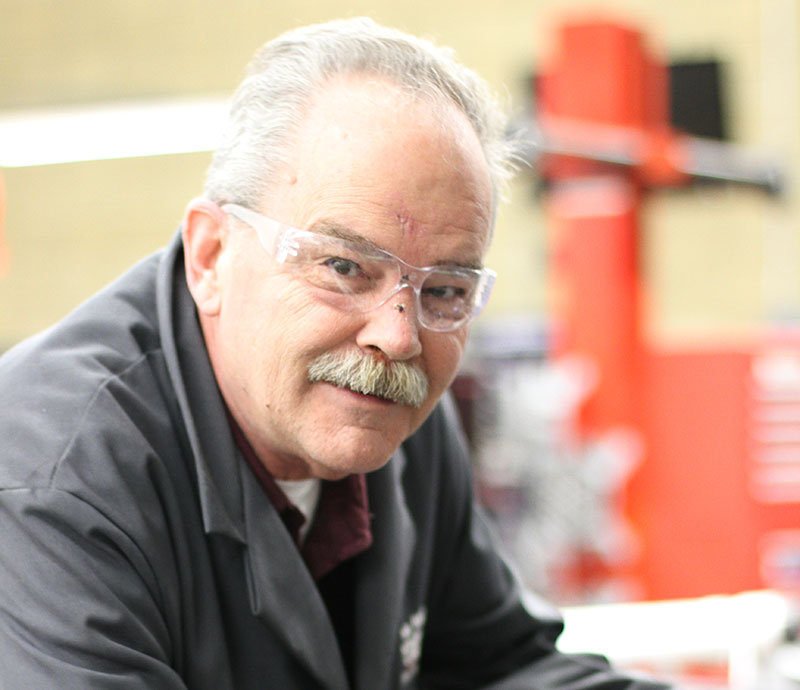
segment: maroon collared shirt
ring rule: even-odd
[[[272,476],[260,461],[235,420],[228,414],[229,420],[237,446],[298,546],[302,557],[314,579],[318,581],[338,565],[364,551],[372,544],[365,476],[360,474],[350,475],[338,481],[323,481],[316,514],[304,541],[300,537],[300,530],[305,521],[303,514],[289,499],[277,484]]]

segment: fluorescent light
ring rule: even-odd
[[[65,106],[43,109],[0,112],[0,167],[18,167],[84,161],[209,151],[216,149],[227,114],[227,102],[222,99],[207,99],[144,101],[99,104],[88,106]]]

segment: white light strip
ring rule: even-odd
[[[731,665],[730,673],[742,673],[749,659],[764,658],[764,652],[779,643],[794,622],[793,604],[789,598],[775,591],[763,590],[727,596],[723,595],[681,600],[584,606],[564,609],[565,629],[558,641],[559,650],[570,652],[593,652],[603,654],[619,665],[671,668],[696,664],[726,662]],[[753,688],[758,685],[748,683],[737,687]]]
[[[84,161],[209,151],[216,149],[229,107],[224,99],[206,99],[146,101],[101,104],[90,106],[68,106],[34,110],[0,111],[0,167],[20,167]]]

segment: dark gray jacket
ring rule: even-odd
[[[144,261],[53,328],[9,351],[0,362],[0,686],[5,689],[280,690],[346,689],[348,681],[325,606],[285,527],[234,445],[185,282],[178,235],[168,249]],[[564,657],[552,649],[562,623],[541,602],[524,608],[514,579],[496,553],[479,511],[473,508],[467,455],[450,402],[446,399],[385,467],[367,477],[374,543],[358,561],[355,590],[355,687],[366,690],[408,687],[474,688],[623,687],[629,684],[596,659]],[[517,678],[490,686],[494,679],[516,673]]]

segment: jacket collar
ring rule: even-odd
[[[252,610],[315,675],[323,686],[332,690],[347,690],[349,684],[333,626],[330,622],[324,602],[289,532],[266,494],[245,462],[240,460],[238,476],[243,487],[245,536],[247,543],[245,562],[248,591]]]
[[[179,231],[162,256],[157,278],[157,306],[159,330],[168,371],[179,405],[194,464],[205,531],[224,535],[242,543],[246,540],[242,528],[243,513],[239,473],[234,470],[239,460],[226,419],[225,409],[211,366],[197,317],[194,303],[186,283],[181,236]]]
[[[416,538],[416,532],[403,492],[403,474],[406,460],[402,446],[384,467],[367,477],[370,506],[374,514],[372,526],[373,544],[359,561],[359,577],[355,596],[356,634],[356,647],[359,651],[356,663],[357,687],[381,690],[395,687],[400,670],[397,652],[400,641],[398,635],[404,613],[407,584]]]

